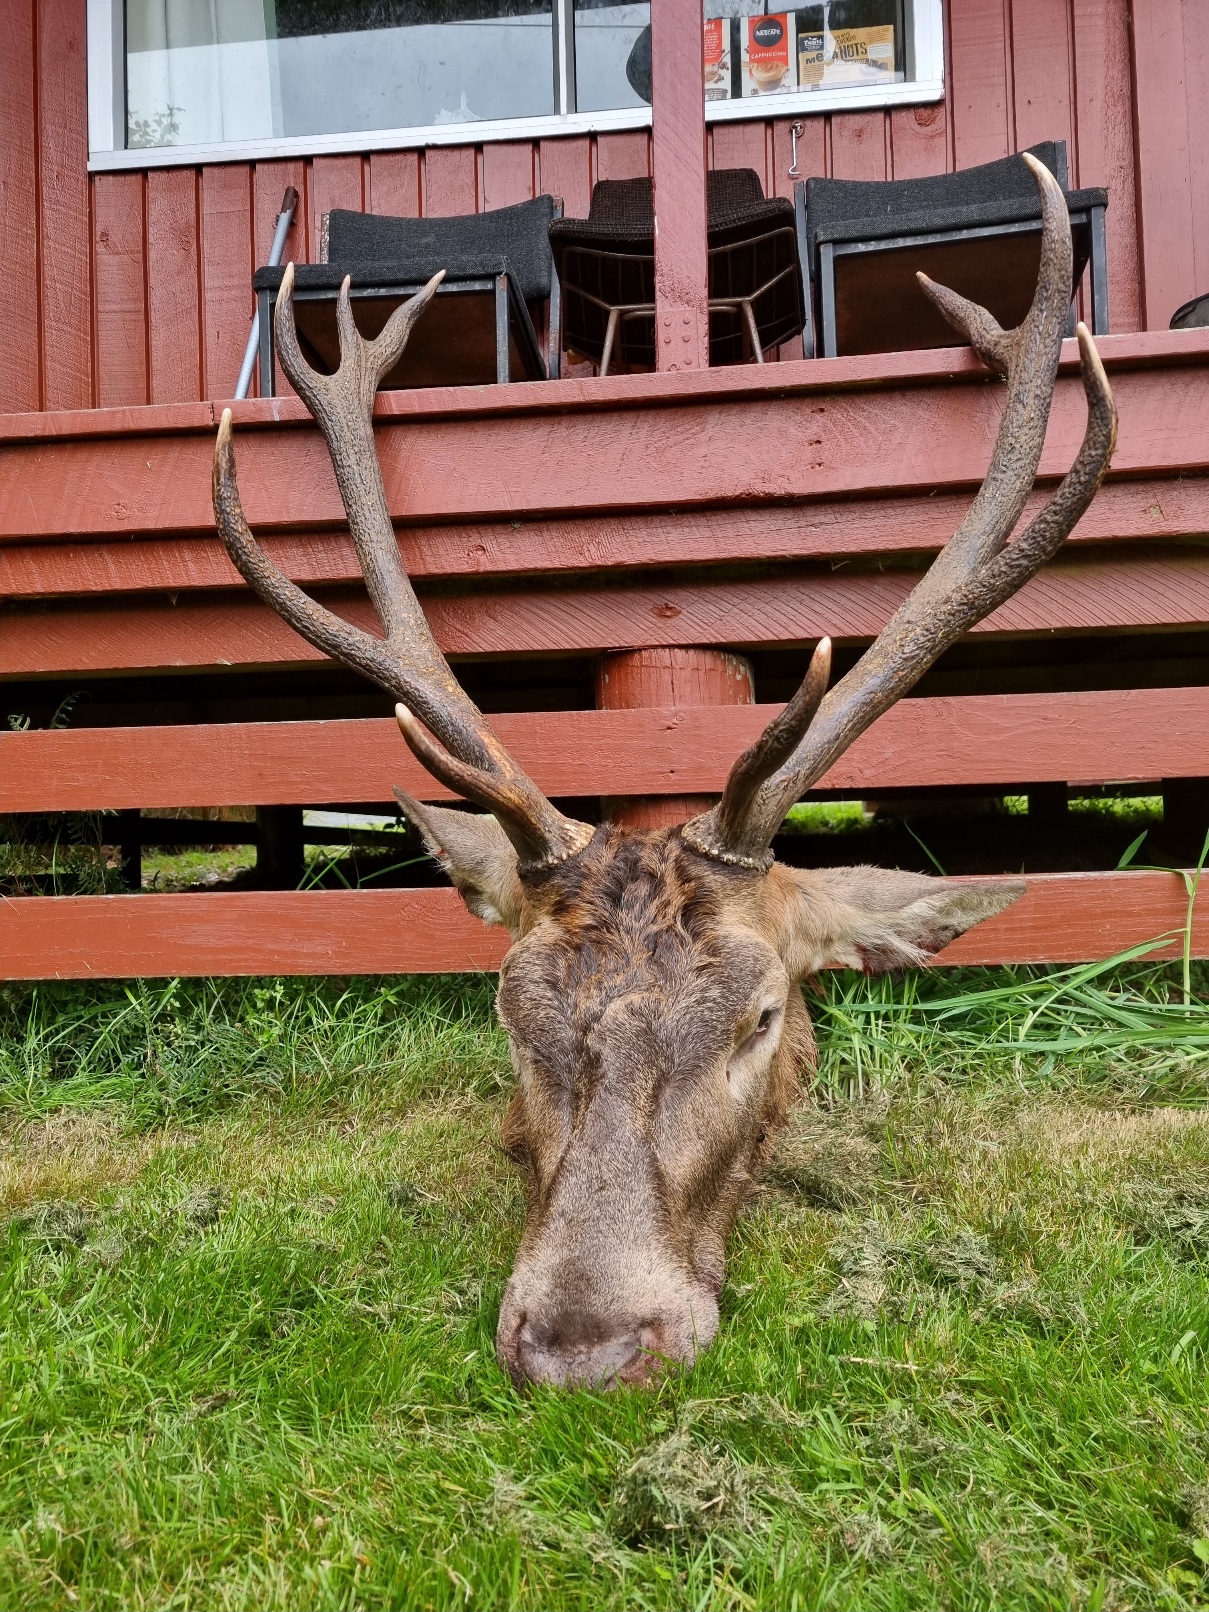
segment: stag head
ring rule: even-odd
[[[526,1174],[528,1207],[524,1236],[498,1319],[498,1356],[516,1381],[607,1386],[647,1381],[668,1362],[688,1363],[716,1334],[727,1236],[744,1196],[767,1160],[815,1050],[800,983],[830,964],[879,971],[920,964],[964,930],[1006,907],[1024,890],[1021,882],[965,883],[864,867],[805,872],[775,864],[770,844],[787,810],[951,644],[1016,591],[1054,553],[1090,502],[1112,455],[1116,424],[1109,387],[1089,332],[1078,327],[1089,424],[1074,466],[1037,517],[1010,543],[1039,463],[1071,294],[1071,241],[1066,203],[1052,175],[1027,154],[1042,198],[1043,244],[1036,297],[1022,326],[1006,332],[984,310],[920,276],[926,293],[1007,385],[1006,405],[991,465],[967,518],[857,666],[831,688],[829,643],[817,646],[800,691],[732,770],[718,806],[685,824],[653,831],[590,825],[564,817],[520,769],[454,678],[431,634],[400,559],[373,443],[372,400],[441,277],[400,309],[373,343],[356,332],[345,283],[337,310],[343,361],[333,377],[308,367],[296,342],[289,268],[277,303],[275,336],[283,366],[324,433],[383,638],[362,632],[320,607],[271,565],[247,528],[238,497],[229,410],[219,430],[214,467],[215,518],[228,552],[250,586],[312,644],[394,693],[403,737],[431,775],[490,815],[434,807],[400,794],[401,805],[476,916],[507,927],[514,941],[501,969],[498,1003],[517,1080],[504,1140]]]

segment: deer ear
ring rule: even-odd
[[[775,865],[769,876],[783,903],[780,950],[787,969],[794,978],[806,977],[829,965],[853,967],[871,974],[922,964],[963,932],[1006,908],[1026,891],[1026,881],[966,882],[865,866],[804,870]]]
[[[487,923],[500,924],[517,934],[524,899],[517,871],[516,852],[495,817],[425,805],[396,789],[395,794],[406,817],[418,829],[427,848],[456,886],[469,910]]]

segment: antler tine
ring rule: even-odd
[[[484,717],[459,685],[433,637],[403,565],[388,508],[373,436],[372,414],[377,385],[398,358],[415,323],[443,277],[440,273],[393,315],[376,341],[365,341],[353,322],[346,277],[336,306],[342,360],[334,376],[319,375],[301,356],[293,314],[293,264],[285,272],[276,310],[275,335],[283,366],[316,420],[327,443],[355,547],[385,639],[363,632],[320,606],[274,567],[256,542],[245,520],[238,492],[230,410],[224,411],[215,448],[213,495],[217,525],[230,557],[253,590],[305,639],[326,654],[365,674],[416,712],[446,748],[441,753],[474,775],[468,797],[495,811],[518,852],[521,873],[535,871],[583,848],[593,830],[560,814],[510,756]]]
[[[946,593],[961,577],[971,575],[1003,546],[1021,515],[1039,466],[1071,299],[1073,249],[1066,198],[1047,168],[1029,153],[1022,154],[1037,183],[1042,210],[1042,245],[1037,285],[1029,312],[1018,328],[1004,332],[987,310],[920,275],[921,289],[994,371],[1008,381],[1008,394],[988,471],[969,511],[920,584],[922,599]]]
[[[342,361],[333,376],[322,376],[307,363],[299,347],[293,308],[294,265],[287,265],[275,309],[274,332],[283,368],[317,422],[326,441],[367,588],[388,641],[424,681],[447,684],[444,694],[458,703],[465,699],[435,645],[403,566],[390,516],[373,438],[372,412],[378,381],[402,351],[411,328],[436,290],[440,274],[395,314],[375,343],[367,342],[356,328],[351,311],[348,276],[343,283],[336,308]],[[474,746],[472,730],[470,761],[481,766],[487,758]],[[449,740],[460,755],[456,739]]]
[[[974,504],[958,531],[858,663],[824,698],[792,756],[760,786],[740,819],[720,806],[689,824],[684,833],[691,844],[722,860],[759,868],[767,863],[769,846],[789,806],[834,764],[860,733],[905,693],[952,643],[1011,596],[1054,554],[1088,506],[1107,468],[1116,441],[1116,414],[1108,382],[1090,333],[1080,324],[1078,332],[1089,421],[1075,464],[1037,517],[1014,543],[1004,548],[1034,480],[1044,439],[1070,293],[1071,241],[1065,197],[1045,168],[1025,153],[1041,191],[1043,228],[1042,267],[1030,314],[1017,330],[1004,332],[986,311],[929,282],[925,288],[992,367],[1007,370],[1009,395],[990,468]]]
[[[743,824],[761,785],[791,756],[808,729],[825,694],[831,671],[831,640],[825,637],[817,644],[803,682],[783,711],[769,723],[758,741],[739,757],[727,778],[722,799],[712,816],[716,827],[716,843],[707,842],[699,837],[699,825],[708,819],[699,818],[685,826],[684,837],[694,847],[734,865],[765,867],[771,860],[770,852],[755,860],[739,851],[723,849],[741,842]]]
[[[409,748],[429,773],[456,793],[491,812],[498,820],[520,855],[522,872],[532,872],[562,858],[551,855],[548,844],[535,830],[531,815],[531,803],[515,783],[488,776],[454,757],[422,728],[410,710],[400,702],[395,708],[396,719]]]

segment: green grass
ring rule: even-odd
[[[522,1220],[519,1186],[496,1141],[510,1076],[487,980],[300,982],[0,988],[0,1179],[5,1221],[0,1321],[0,1607],[1047,1608],[1191,1607],[1209,1605],[1209,1019],[1203,970],[1185,1009],[1181,972],[1138,962],[1104,971],[941,973],[891,983],[832,976],[816,1003],[821,1077],[734,1236],[719,1342],[697,1368],[648,1393],[517,1395],[493,1362],[494,1317]]]

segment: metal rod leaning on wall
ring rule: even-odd
[[[288,233],[291,226],[298,201],[298,191],[291,184],[284,192],[282,206],[278,216],[274,235],[268,258],[268,266],[275,267],[280,263]],[[256,359],[259,340],[259,305],[254,312],[252,324],[234,396],[238,400],[246,398],[249,390]]]

